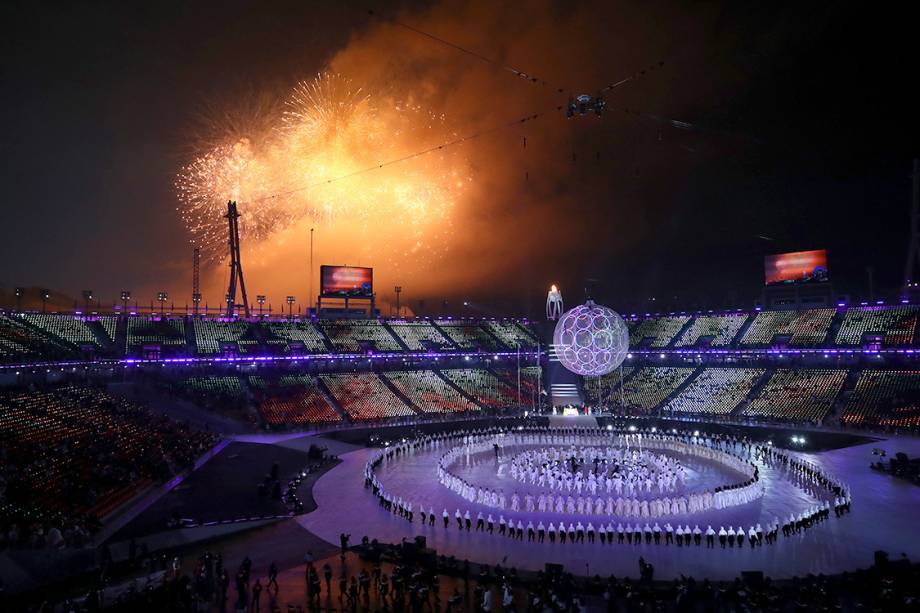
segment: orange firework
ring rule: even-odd
[[[442,117],[435,117],[410,101],[384,99],[380,103],[339,75],[322,74],[312,81],[299,83],[290,94],[274,127],[257,135],[210,149],[181,170],[177,183],[182,215],[197,244],[219,255],[224,244],[221,211],[228,199],[236,199],[240,204],[242,239],[245,246],[253,249],[301,219],[342,227],[365,237],[362,245],[373,244],[377,253],[395,264],[404,256],[434,254],[450,226],[452,209],[470,177],[457,155],[439,152],[370,172],[365,170],[408,155],[450,137]]]

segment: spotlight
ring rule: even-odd
[[[635,432],[637,428],[633,425],[630,425],[628,428],[629,431],[631,432]]]
[[[606,428],[608,431],[612,431],[613,430],[613,426],[609,424],[606,427]]]
[[[693,436],[697,437],[699,436],[699,432],[700,431],[696,430],[693,432]]]

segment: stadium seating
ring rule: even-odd
[[[781,369],[774,372],[767,383],[742,411],[742,415],[746,416],[785,420],[821,422],[830,411],[836,398],[843,386],[847,374],[847,370],[827,369],[805,369],[797,370]]]
[[[320,378],[335,400],[348,414],[352,420],[372,420],[395,417],[402,417],[414,415],[414,411],[395,395],[377,375],[372,373],[352,373],[348,374],[322,374]]]
[[[636,370],[634,367],[624,366],[606,375],[599,377],[586,377],[583,381],[583,388],[586,401],[590,404],[606,404],[610,402],[619,402],[619,395],[614,395],[614,391],[618,389],[622,381],[626,379]]]
[[[695,317],[690,325],[680,336],[674,344],[675,347],[689,347],[696,346],[701,339],[711,337],[711,346],[726,346],[730,344],[738,333],[748,318],[748,314],[726,314],[724,315],[701,315]]]
[[[392,383],[395,388],[412,402],[417,408],[426,413],[447,413],[477,411],[481,409],[463,396],[458,390],[447,383],[432,370],[419,370],[417,371],[398,371],[388,372],[383,375]]]
[[[482,406],[489,408],[503,408],[517,406],[517,390],[499,379],[486,369],[446,369],[441,372],[455,385],[461,389],[464,393],[473,398]],[[522,392],[522,404],[525,400]]]
[[[197,351],[198,355],[211,355],[221,353],[221,343],[235,343],[239,354],[245,354],[256,348],[258,340],[254,338],[250,323],[243,321],[227,321],[212,319],[198,319],[193,322]]]
[[[651,317],[639,320],[631,320],[627,322],[630,338],[630,347],[636,348],[643,344],[647,339],[651,339],[647,346],[655,348],[662,348],[667,346],[687,323],[691,316],[673,316]]]
[[[291,343],[303,343],[305,353],[314,354],[323,354],[329,351],[323,336],[310,322],[296,321],[275,321],[266,323],[265,327],[270,337],[268,341],[268,345],[280,345],[284,352],[291,352]]]
[[[913,370],[905,371],[866,370],[861,373],[855,387],[845,401],[841,422],[848,425],[873,425],[899,427],[920,427],[920,371]]]
[[[707,368],[698,375],[663,407],[668,412],[719,415],[728,415],[744,400],[754,385],[766,372],[761,369],[739,368]]]
[[[31,525],[55,526],[64,531],[89,532],[95,517],[102,517],[147,484],[163,480],[190,466],[196,458],[217,442],[214,436],[193,431],[178,423],[151,414],[139,406],[96,389],[71,386],[49,391],[0,393],[0,445],[5,456],[0,467],[0,518],[0,529],[6,530],[15,522],[21,530]]]
[[[537,346],[537,340],[533,333],[522,325],[514,322],[506,321],[488,321],[484,325],[487,330],[509,349],[514,349],[519,346],[523,349],[526,348],[533,348]]]
[[[101,328],[104,334],[104,340],[110,344],[114,344],[117,337],[117,331],[119,320],[118,316],[99,316],[93,319]]]
[[[525,403],[529,402],[532,398],[538,398],[541,390],[542,379],[541,368],[538,366],[521,366],[520,371],[520,379],[522,394]],[[518,378],[518,368],[495,368],[494,371],[501,379],[516,389]]]
[[[771,344],[776,336],[789,337],[788,345],[794,347],[802,347],[819,346],[824,343],[836,311],[832,308],[795,311],[763,311],[758,313],[745,333],[739,344],[741,346],[767,346]]]
[[[74,356],[73,347],[64,344],[24,323],[16,316],[0,315],[0,360],[7,361],[14,361],[54,359]]]
[[[158,345],[165,347],[187,347],[185,332],[185,321],[181,319],[173,319],[138,316],[130,316],[127,323],[127,345],[129,350],[149,344]]]
[[[498,350],[498,344],[494,338],[488,333],[477,323],[449,320],[437,320],[435,323],[451,340],[458,348],[465,350],[472,350],[481,349],[489,351]]]
[[[262,391],[258,406],[263,419],[268,425],[306,425],[327,424],[341,422],[342,418],[330,403],[312,376],[285,376],[276,381],[269,381],[259,377],[250,377],[251,384]]]
[[[622,397],[626,407],[643,411],[650,411],[655,409],[665,400],[694,373],[695,369],[688,367],[645,367],[640,369],[628,380],[622,386]],[[619,400],[617,393],[615,400]]]
[[[212,397],[216,396],[220,398],[229,399],[235,399],[246,395],[240,379],[235,376],[214,376],[212,377],[193,377],[185,379],[182,384],[183,387],[194,394],[200,394]]]
[[[402,350],[397,341],[378,320],[339,320],[329,321],[323,320],[318,323],[336,351],[347,353],[358,353],[363,351],[363,344],[382,352],[397,352]]]
[[[452,348],[450,341],[433,325],[427,322],[410,322],[395,320],[387,323],[392,332],[403,342],[410,351],[424,351],[430,348]]]
[[[913,343],[917,322],[917,307],[904,305],[893,307],[877,307],[849,308],[845,313],[835,339],[835,344],[843,346],[857,346],[861,344],[865,334],[878,334],[882,336],[883,346],[898,346],[909,345]]]
[[[79,347],[83,345],[89,345],[98,346],[97,339],[91,328],[83,318],[79,316],[41,313],[23,313],[18,316],[25,322],[58,340],[74,347]]]

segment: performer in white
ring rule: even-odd
[[[555,285],[552,285],[550,290],[547,295],[546,310],[547,319],[553,321],[559,319],[563,312],[563,300],[560,292]]]

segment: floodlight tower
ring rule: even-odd
[[[229,234],[230,268],[230,280],[227,295],[227,317],[233,317],[235,313],[235,306],[237,291],[237,283],[239,285],[245,318],[250,316],[248,301],[241,264],[239,230],[238,220],[240,216],[237,209],[237,202],[228,200],[228,208],[224,218],[228,220]]]

